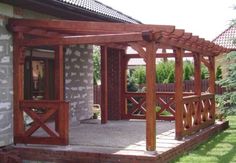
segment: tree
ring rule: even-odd
[[[207,79],[209,75],[209,73],[207,67],[205,65],[201,64],[201,79]]]
[[[136,92],[138,89],[138,84],[137,86],[134,76],[133,78],[131,74],[133,73],[128,73],[128,77],[127,80],[128,78],[127,85],[127,91],[130,92]]]
[[[168,60],[164,62],[164,60],[160,62],[156,65],[156,82],[159,83],[167,83],[168,81],[168,77],[171,72],[174,71],[174,61]]]
[[[144,66],[141,66],[139,67],[133,71],[132,76],[131,74],[131,78],[134,78],[132,80],[136,81],[135,82],[135,83],[140,84],[144,84],[146,81],[146,71],[145,73],[146,70]]]
[[[219,105],[219,110],[222,114],[227,115],[236,115],[236,52],[231,52],[227,55],[226,60],[226,62],[228,66],[228,73],[226,77],[227,78],[222,79],[219,81],[217,83],[226,89],[226,90],[223,95],[217,96],[217,101]]]
[[[218,80],[222,79],[222,71],[221,66],[218,66],[216,72],[216,80]]]
[[[93,77],[94,85],[97,85],[98,83],[101,79],[101,72],[100,74],[101,66],[101,58],[100,51],[100,47],[96,46],[94,46],[93,55],[93,71],[94,69],[93,73]]]
[[[167,79],[168,83],[174,83],[175,79],[175,75],[174,70],[172,70],[169,75]]]
[[[186,66],[184,70],[184,80],[190,80],[190,77],[191,73],[190,75],[190,70],[189,66]]]

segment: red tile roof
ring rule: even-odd
[[[233,25],[232,25],[218,36],[213,40],[214,43],[224,47],[232,50],[233,48],[235,51],[236,47],[236,24],[235,24]]]
[[[105,17],[111,18],[120,22],[126,22],[131,23],[140,24],[141,22],[125,14],[110,7],[98,1],[94,0],[55,0],[56,3],[56,1],[64,3],[64,5],[69,4],[75,7],[83,9]]]

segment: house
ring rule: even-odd
[[[227,51],[227,49],[180,29],[167,25],[148,25],[125,21],[115,22],[77,21],[58,19],[41,19],[13,18],[3,17],[7,22],[7,31],[3,25],[6,34],[3,38],[10,39],[12,35],[11,53],[12,50],[12,59],[10,53],[3,60],[7,67],[12,65],[13,74],[9,71],[1,73],[6,76],[5,85],[13,78],[13,88],[8,85],[13,98],[13,102],[5,101],[10,111],[13,104],[14,140],[15,145],[11,146],[19,157],[26,160],[61,161],[94,162],[98,163],[103,162],[165,162],[177,153],[182,152],[186,149],[190,149],[193,145],[207,139],[211,135],[227,127],[227,123],[215,123],[215,56]],[[92,62],[90,45],[96,45],[101,46],[101,89],[102,93],[101,104],[101,123],[100,128],[105,128],[108,120],[122,120],[127,123],[129,119],[146,119],[139,122],[144,124],[141,132],[135,135],[144,135],[143,139],[133,140],[132,129],[124,125],[118,131],[115,125],[110,126],[108,131],[101,133],[103,141],[99,141],[96,131],[92,133],[93,137],[89,139],[98,142],[106,142],[109,137],[109,142],[117,142],[112,138],[122,138],[133,141],[128,143],[123,147],[118,146],[114,148],[108,145],[92,146],[83,141],[84,145],[70,143],[69,121],[78,123],[79,119],[85,119],[91,116],[89,109],[91,105],[92,94],[89,93],[92,88]],[[175,58],[175,92],[155,92],[155,86],[156,82],[155,61],[158,58]],[[146,89],[144,93],[135,92],[127,92],[126,70],[128,61],[133,58],[143,58],[146,63]],[[190,92],[183,92],[183,57],[193,57],[195,70],[194,77],[195,81],[194,90]],[[155,120],[163,120],[174,121],[173,125],[175,130],[169,131],[164,142],[173,142],[171,148],[167,148],[166,144],[162,148],[157,148],[159,144],[156,132],[156,124],[161,122]],[[200,67],[202,61],[209,69],[209,92],[201,92],[201,78]],[[24,113],[34,121],[29,125],[24,123]],[[173,53],[157,53],[157,49],[170,49]],[[126,54],[128,46],[138,52],[134,54]],[[124,136],[123,128],[127,128],[129,139]],[[77,134],[82,131],[75,127],[73,131]],[[79,139],[88,138],[87,132]],[[115,133],[114,136],[107,137],[107,133]],[[169,112],[167,116],[160,114],[165,111]],[[156,110],[157,102],[161,108]],[[11,149],[2,152],[10,153]],[[137,146],[142,148],[137,152]],[[190,139],[183,139],[191,135]],[[92,129],[86,126],[87,131]],[[2,156],[8,160],[8,156]],[[7,117],[2,114],[1,118]],[[79,138],[75,136],[75,141]]]
[[[235,51],[236,49],[236,45],[235,41],[236,35],[236,24],[234,24],[230,26],[223,32],[214,39],[213,42],[230,50],[231,51]],[[216,67],[220,66],[222,70],[222,76],[223,78],[226,77],[228,73],[227,68],[228,64],[224,64],[226,63],[225,58],[226,54],[225,53],[216,57]],[[229,61],[232,62],[234,61]]]
[[[12,34],[5,28],[9,18],[45,19],[49,20],[54,19],[81,20],[94,21],[120,22],[129,23],[142,23],[106,5],[94,0],[83,0],[79,1],[61,0],[45,0],[47,1],[29,0],[20,1],[14,0],[1,0],[0,3],[0,93],[0,146],[5,146],[13,143],[13,123],[12,125],[13,97],[13,58]],[[70,105],[71,110],[70,113],[72,123],[76,122],[82,119],[90,118],[93,101],[93,77],[92,50],[92,46],[88,45],[72,46],[65,47],[65,99],[71,102]],[[26,50],[25,67],[25,74],[24,93],[26,99],[40,98],[47,99],[52,99],[55,97],[53,84],[54,78],[53,74],[54,68],[54,49],[32,48]],[[45,34],[45,37],[56,34],[54,33],[42,33],[45,31],[33,31],[32,29],[31,33]],[[33,66],[33,70],[29,68]]]

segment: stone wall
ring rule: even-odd
[[[70,101],[70,110],[71,122],[76,122],[81,120],[90,118],[92,116],[93,94],[93,62],[92,57],[93,47],[90,45],[73,45],[75,46],[70,46],[66,48],[65,55],[65,96],[66,100]]]
[[[10,33],[6,30],[5,26],[8,18],[0,15],[0,146],[4,146],[12,143],[12,134],[13,134],[12,130],[13,126],[12,121],[12,105],[13,93],[12,74],[13,70],[12,69],[12,38]]]

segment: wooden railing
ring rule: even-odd
[[[183,105],[184,103],[183,112],[183,131],[182,136],[190,135],[200,130],[213,124],[215,119],[214,117],[215,111],[214,104],[215,100],[214,99],[214,95],[209,93],[205,93],[207,94],[203,94],[200,96],[195,95],[183,97]]]
[[[146,98],[145,93],[144,93],[129,92],[125,93],[125,101],[126,105],[124,113],[123,118],[130,119],[143,119],[145,118],[146,108]],[[158,120],[175,120],[175,102],[174,97],[175,93],[173,92],[156,92],[156,116]],[[191,95],[194,93],[189,92],[185,92],[184,95],[185,96]]]
[[[18,135],[14,137],[16,143],[35,144],[48,144],[63,145],[67,145],[68,143],[68,125],[69,121],[68,118],[69,107],[69,103],[64,101],[60,101],[34,100],[22,100],[24,101],[20,101],[20,108],[21,110],[24,114],[24,121],[26,117],[27,118],[30,118],[32,122],[29,124],[25,123],[24,132],[20,135]]]

